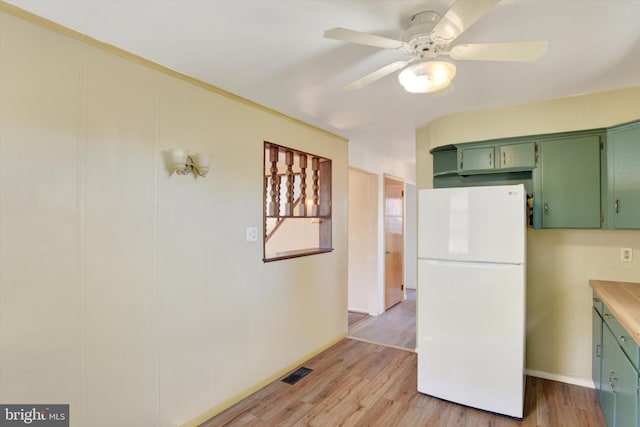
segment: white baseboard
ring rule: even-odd
[[[572,377],[549,373],[548,372],[526,369],[525,368],[525,373],[530,376],[551,380],[570,384],[588,388],[595,388],[592,380],[587,380],[580,378]]]

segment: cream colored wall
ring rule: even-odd
[[[588,279],[620,280],[640,282],[640,257],[636,256],[632,263],[620,262],[620,247],[631,247],[640,255],[640,231],[572,230],[529,230],[528,232],[527,317],[527,367],[531,374],[586,385],[591,385],[591,291],[588,285]],[[640,118],[640,87],[631,88],[516,106],[454,114],[434,121],[427,127],[417,131],[417,174],[418,188],[432,188],[432,172],[431,157],[427,152],[434,147],[454,143],[503,137],[604,127]]]
[[[349,230],[348,243],[348,306],[349,310],[371,314],[378,314],[379,307],[378,294],[378,278],[376,266],[378,265],[378,236],[377,232],[378,220],[378,182],[376,175],[349,168],[349,203],[348,226]]]
[[[217,93],[0,12],[0,403],[70,403],[72,426],[175,426],[193,419],[215,407],[219,407],[347,333],[347,144],[340,138]],[[262,224],[262,168],[264,139],[333,159],[333,253],[263,264],[261,243],[245,243],[245,227]],[[169,174],[165,164],[166,150],[173,146],[212,153],[212,167],[206,179]]]

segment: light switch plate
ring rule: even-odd
[[[621,248],[621,261],[626,262],[631,262],[633,257],[633,253],[632,248]]]
[[[246,241],[249,242],[253,242],[257,241],[257,228],[255,227],[247,227],[246,230]]]

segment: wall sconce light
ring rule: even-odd
[[[179,175],[185,175],[191,173],[201,177],[205,177],[209,170],[209,154],[203,153],[189,154],[184,150],[177,148],[172,148],[170,152],[174,170]]]

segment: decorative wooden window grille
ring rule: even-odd
[[[272,261],[332,251],[331,232],[331,160],[326,158],[268,142],[264,142],[264,252],[263,262]]]

